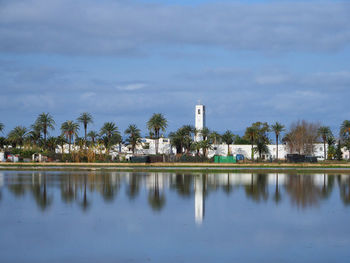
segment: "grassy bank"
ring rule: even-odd
[[[272,172],[295,173],[350,173],[350,163],[318,163],[314,164],[306,163],[299,164],[285,163],[272,163],[228,164],[204,163],[153,163],[149,164],[139,163],[0,163],[0,170],[28,170],[33,171],[37,170],[54,171],[114,171],[137,172],[203,172],[207,173],[230,172],[248,172],[261,173]]]

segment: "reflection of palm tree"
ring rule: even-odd
[[[166,201],[164,193],[160,193],[159,186],[158,173],[155,173],[154,182],[154,184],[151,191],[149,192],[148,197],[148,202],[150,205],[153,211],[160,211],[162,210],[164,206]]]
[[[32,188],[32,192],[35,200],[40,209],[44,211],[45,210],[51,205],[53,200],[52,197],[53,196],[48,196],[47,191],[46,175],[43,175],[43,184],[37,183],[34,184]]]
[[[108,202],[112,202],[115,198],[117,194],[119,186],[119,176],[117,179],[118,182],[116,182],[115,186],[113,181],[112,183],[112,176],[114,175],[104,175],[103,178],[103,190],[102,192],[104,200]]]
[[[228,173],[227,176],[227,180],[225,185],[223,185],[223,189],[226,194],[228,195],[232,192],[233,188],[231,184],[230,183],[230,173]]]
[[[72,185],[71,180],[72,176],[71,175],[67,175],[65,178],[65,181],[62,181],[61,186],[61,197],[64,203],[70,203],[76,199],[76,192]]]
[[[88,200],[87,197],[87,175],[84,175],[84,188],[83,199],[80,203],[80,205],[83,211],[87,211],[91,204]]]
[[[329,198],[332,192],[334,184],[334,176],[332,175],[328,175],[324,174],[323,177],[323,185],[321,194],[324,199],[325,199]]]
[[[187,174],[175,174],[175,184],[173,185],[174,184],[170,185],[175,187],[177,193],[182,197],[184,197],[188,198],[193,194],[192,185],[193,178],[191,175]]]
[[[340,180],[340,175],[338,178],[339,182],[339,186],[340,196],[342,200],[344,205],[350,205],[350,176],[348,176],[348,182],[346,183],[341,183]]]
[[[267,177],[267,175],[265,174],[258,174],[256,175],[257,179],[255,185],[254,184],[254,176],[255,175],[251,174],[251,183],[249,186],[245,186],[245,191],[247,196],[251,198],[255,201],[259,202],[262,200],[266,201],[268,197]]]
[[[130,200],[134,200],[139,193],[140,187],[140,175],[139,175],[135,173],[130,173],[129,177],[130,179],[128,185],[128,189],[127,187],[126,193]]]

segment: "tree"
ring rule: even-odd
[[[106,122],[102,127],[100,130],[100,134],[101,136],[105,135],[104,143],[108,153],[110,148],[114,141],[111,139],[117,135],[120,137],[118,130],[118,128],[114,122]]]
[[[246,129],[244,137],[248,140],[250,141],[251,147],[251,160],[254,160],[254,149],[253,151],[254,144],[256,140],[258,135],[258,131],[256,127],[252,126],[247,128]]]
[[[208,149],[211,149],[211,144],[209,140],[207,139],[205,140],[201,140],[203,141],[198,142],[199,146],[202,150],[203,154],[203,156],[207,157],[207,153]]]
[[[340,130],[340,136],[347,148],[349,152],[349,160],[350,158],[350,120],[344,120],[342,124]]]
[[[63,136],[64,134],[67,139],[69,144],[69,153],[71,153],[71,148],[72,138],[75,136],[77,136],[77,133],[79,129],[79,124],[74,122],[75,121],[69,120],[65,122],[61,125],[61,129]]]
[[[341,142],[339,139],[337,146],[335,154],[335,158],[339,161],[343,159],[342,158],[343,154],[341,149],[342,145],[341,146]]]
[[[127,140],[132,147],[132,152],[134,155],[135,149],[137,144],[140,143],[140,137],[141,139],[140,131],[135,124],[130,124],[126,130],[125,129],[125,134],[129,135],[128,139]]]
[[[278,156],[278,149],[279,137],[281,133],[281,132],[285,131],[285,126],[281,124],[278,122],[274,123],[276,124],[271,125],[271,128],[274,133],[275,133],[276,141],[276,157],[277,161],[279,159]]]
[[[12,129],[8,135],[8,139],[9,141],[17,146],[18,144],[21,148],[23,145],[23,143],[27,134],[27,130],[25,127],[21,126],[16,126],[13,130]]]
[[[256,122],[246,129],[245,133],[244,138],[250,141],[251,145],[251,159],[254,160],[254,152],[256,150],[259,154],[259,158],[263,157],[262,156],[262,153],[267,153],[268,151],[267,144],[269,143],[269,139],[267,133],[269,130],[269,125],[265,122]],[[257,146],[254,150],[254,144],[258,145]]]
[[[3,132],[4,128],[4,124],[0,122],[0,132]]]
[[[96,139],[97,139],[99,135],[98,133],[94,131],[90,131],[87,135],[87,138],[88,136],[91,140],[91,143],[94,145],[96,141]]]
[[[336,152],[335,144],[336,142],[335,138],[333,136],[329,136],[327,139],[328,149],[327,155],[327,159],[331,160],[335,158]]]
[[[191,145],[193,144],[192,134],[193,135],[195,130],[193,126],[189,125],[184,125],[175,132],[171,132],[169,135],[170,140],[172,145],[176,147],[176,152],[179,154],[183,153],[183,149],[185,149],[187,154],[191,149]]]
[[[78,122],[82,124],[83,124],[84,129],[84,133],[85,143],[87,140],[87,126],[89,123],[93,123],[93,118],[91,114],[86,112],[85,112],[81,114],[77,119]]]
[[[263,152],[264,153],[269,153],[267,145],[270,141],[268,137],[269,127],[269,125],[265,122],[256,122],[252,124],[252,126],[247,128],[248,131],[250,131],[248,129],[251,128],[255,137],[255,141],[256,145],[255,149],[253,149],[253,151],[257,151],[259,155],[259,157],[261,160]],[[249,135],[249,134],[250,133],[246,134]]]
[[[332,134],[332,133],[329,127],[327,126],[323,126],[319,127],[318,131],[318,135],[322,138],[324,146],[324,160],[328,159],[327,158],[326,143],[326,142],[329,137],[333,137]]]
[[[147,123],[147,126],[149,130],[152,134],[152,131],[155,138],[155,146],[156,154],[158,154],[159,139],[160,135],[160,131],[162,131],[164,132],[167,127],[167,121],[161,113],[154,113]]]
[[[39,147],[42,143],[41,130],[41,128],[38,123],[34,123],[36,124],[31,125],[31,130],[28,135],[27,138],[27,139],[30,143],[34,145],[39,145]]]
[[[212,144],[216,145],[221,143],[222,136],[217,132],[216,131],[212,131],[209,136],[209,138]]]
[[[290,153],[307,154],[312,155],[314,152],[314,145],[317,141],[319,137],[318,130],[320,126],[318,123],[307,122],[303,120],[301,121],[293,122],[290,127],[289,131],[285,135],[283,139],[284,142],[287,143]]]
[[[55,152],[56,148],[59,143],[58,139],[55,137],[49,137],[47,140],[47,149],[53,152]]]
[[[200,129],[200,133],[203,138],[203,140],[207,140],[210,134],[211,134],[210,130],[206,127],[204,127],[201,131]]]
[[[63,156],[64,152],[64,144],[67,143],[67,142],[64,136],[61,135],[57,137],[57,145],[60,145],[61,149],[61,153]]]
[[[230,152],[230,145],[233,144],[234,140],[234,136],[235,137],[233,133],[229,130],[227,130],[222,136],[222,141],[227,144],[228,148],[227,156],[231,155]]]
[[[54,120],[52,116],[48,113],[41,113],[36,120],[35,124],[43,134],[44,136],[44,146],[46,149],[46,140],[48,132],[49,129],[54,130],[55,121]]]

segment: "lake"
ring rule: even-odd
[[[71,172],[54,172],[0,171],[0,262],[46,262],[177,262],[350,262],[350,174],[290,174],[276,173],[262,174],[240,173],[189,173]]]

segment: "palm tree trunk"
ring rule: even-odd
[[[71,136],[69,136],[69,155],[71,152]]]
[[[279,159],[278,156],[278,135],[276,135],[276,159],[278,160]]]
[[[251,148],[251,160],[254,161],[254,156],[253,147],[253,143],[252,141]]]
[[[326,153],[326,142],[324,139],[324,160],[325,162],[327,158]]]
[[[228,146],[228,151],[227,156],[231,155],[230,154],[230,151],[229,144],[227,144]]]
[[[48,131],[44,130],[44,147],[46,150],[46,144],[47,132]]]

